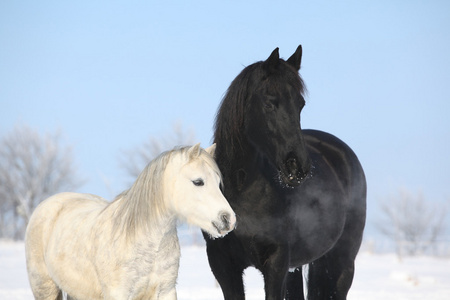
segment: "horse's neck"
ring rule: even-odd
[[[239,190],[239,185],[255,178],[255,176],[261,173],[260,166],[262,162],[256,150],[247,143],[241,143],[242,147],[241,151],[237,151],[231,152],[227,147],[227,143],[216,143],[219,145],[225,145],[225,147],[216,150],[216,160],[221,170],[224,180],[224,186],[236,186]]]

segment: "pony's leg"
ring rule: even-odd
[[[62,293],[61,289],[56,299],[59,300],[63,300],[64,299],[63,295],[63,291]],[[67,300],[71,299],[68,297],[67,297]]]
[[[303,280],[302,267],[299,267],[294,270],[294,272],[289,272],[286,285],[286,295],[285,299],[288,300],[304,300]]]
[[[32,256],[27,253],[27,267],[29,280],[32,291],[35,299],[62,299],[62,292],[50,276],[43,260],[37,258],[38,255]]]
[[[177,296],[175,288],[166,293],[162,295],[159,295],[159,296],[158,300],[176,300],[177,298]]]
[[[63,298],[62,292],[50,277],[45,275],[45,276],[34,274],[30,278],[30,285],[32,289],[33,294],[36,300],[54,300],[52,299],[62,300]]]
[[[207,248],[208,260],[212,271],[222,290],[225,300],[245,300],[245,296],[243,280],[243,272],[247,265],[236,256],[233,257],[228,254],[237,249],[230,243],[223,243],[219,240],[217,240],[213,243],[209,243],[207,238]],[[232,235],[229,234],[226,238]]]

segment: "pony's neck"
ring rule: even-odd
[[[177,220],[175,214],[171,213],[168,211],[152,211],[155,209],[150,201],[146,201],[145,205],[139,202],[139,199],[129,196],[129,191],[127,191],[117,197],[115,201],[110,204],[107,209],[110,213],[113,226],[112,236],[122,236],[128,239],[135,239],[135,240],[147,237],[154,239],[158,239],[163,237],[169,233],[176,230],[176,224]]]

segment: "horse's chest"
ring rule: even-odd
[[[302,190],[292,191],[283,194],[266,187],[261,186],[245,191],[239,195],[235,211],[240,217],[240,223],[236,230],[236,235],[241,237],[240,240],[249,243],[248,248],[256,247],[260,244],[290,244],[291,259],[296,262],[306,262],[325,252],[335,244],[342,232],[346,217],[346,201],[344,193],[339,190],[327,191],[323,189],[318,192],[316,186],[310,187],[306,185]]]
[[[306,199],[302,202],[291,206],[287,218],[288,221],[286,231],[289,239],[294,259],[297,255],[297,260],[309,260],[316,256],[320,255],[327,251],[336,243],[342,233],[346,218],[346,211],[343,198],[337,197],[331,195],[321,198],[312,198]],[[302,249],[299,254],[298,249]]]

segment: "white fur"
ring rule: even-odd
[[[147,166],[130,189],[121,194],[111,204],[96,195],[72,193],[61,193],[48,198],[37,207],[30,220],[27,230],[25,243],[28,274],[35,299],[56,299],[64,291],[73,298],[80,299],[176,299],[175,287],[178,271],[180,251],[176,229],[176,221],[180,218],[200,227],[214,237],[221,237],[234,228],[236,219],[233,211],[220,191],[221,178],[219,170],[213,158],[214,145],[205,151],[197,146],[176,149],[162,154]],[[204,180],[204,186],[194,186],[193,181],[200,178]],[[222,217],[225,212],[229,215],[229,227]]]

